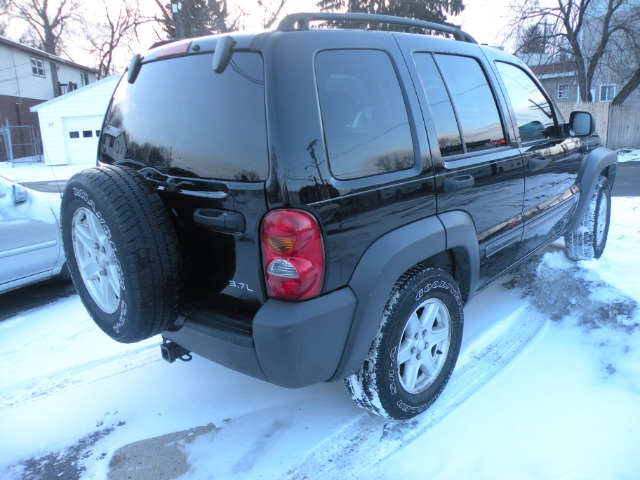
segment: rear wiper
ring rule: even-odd
[[[210,191],[202,190],[201,182],[192,181],[166,174],[153,167],[145,167],[138,171],[145,179],[155,186],[156,189],[172,193],[181,193],[192,196],[203,197],[217,199],[225,199],[228,195],[226,191]]]
[[[143,168],[147,165],[143,163],[132,159],[124,159],[114,162],[114,165],[119,166],[123,166],[121,165],[128,166],[138,167],[135,169]]]

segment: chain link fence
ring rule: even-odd
[[[0,161],[9,161],[11,164],[22,163],[43,162],[43,153],[42,142],[39,130],[30,124],[25,126],[8,126],[0,127]]]

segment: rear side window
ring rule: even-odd
[[[544,139],[555,135],[555,126],[552,109],[549,102],[544,94],[526,72],[517,66],[501,62],[495,62],[502,79],[514,111],[522,143]]]
[[[235,52],[228,67],[221,75],[212,71],[212,54],[192,55],[144,64],[134,84],[130,84],[125,80],[121,81],[116,91],[103,129],[99,152],[101,161],[109,164],[129,159],[154,167],[173,175],[243,181],[261,181],[266,179],[268,171],[263,69],[262,57],[255,53]]]
[[[411,132],[405,103],[395,71],[390,59],[385,52],[376,50],[337,50],[319,52],[315,65],[320,106],[330,169],[335,178],[345,180],[398,171],[412,168],[415,160]]]
[[[480,64],[473,58],[461,56],[438,54],[433,57],[425,52],[414,56],[418,71],[431,111],[436,128],[442,156],[447,156],[484,150],[506,145],[504,130],[494,96],[486,76]]]

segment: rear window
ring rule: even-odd
[[[235,52],[226,70],[220,74],[213,73],[212,54],[192,55],[144,64],[134,84],[129,84],[126,79],[120,82],[108,112],[100,143],[99,157],[102,162],[111,164],[131,160],[155,167],[170,175],[209,178],[236,181],[264,181],[268,172],[263,69],[262,57],[255,53]]]

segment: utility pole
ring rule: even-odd
[[[171,6],[175,28],[175,39],[184,39],[185,37],[184,26],[181,11],[182,6],[182,2],[174,0],[172,0]]]

